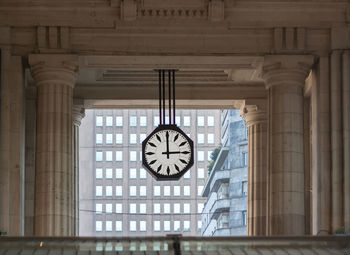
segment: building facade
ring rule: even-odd
[[[247,166],[248,162],[247,143],[248,143],[247,130],[244,120],[241,118],[238,110],[224,110],[222,113],[222,121],[221,125],[222,131],[222,147],[214,164],[203,190],[203,197],[207,198],[202,215],[202,236],[241,236],[247,234],[247,191],[248,186],[247,179]]]
[[[194,141],[195,157],[194,166],[178,181],[157,181],[142,167],[141,156],[141,143],[159,123],[158,110],[88,110],[80,128],[80,235],[87,236],[161,236],[169,234],[179,234],[192,236],[201,235],[201,214],[205,200],[201,195],[207,176],[207,169],[208,159],[211,153],[220,143],[220,110],[177,110],[176,124]]]

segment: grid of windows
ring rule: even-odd
[[[116,201],[113,203],[95,203],[96,214],[143,214],[147,214],[148,203],[135,202],[141,199],[136,196],[147,197],[147,186],[142,180],[148,177],[147,171],[141,167],[139,161],[142,161],[141,151],[139,146],[149,133],[148,129],[150,124],[159,125],[159,116],[150,117],[133,113],[133,115],[115,116],[112,114],[105,116],[96,116],[95,121],[96,127],[115,127],[113,132],[111,128],[96,128],[96,140],[99,150],[96,150],[96,162],[111,162],[105,167],[100,163],[96,163],[96,180],[101,179],[95,187],[95,197],[111,197],[115,196],[117,200],[124,199],[123,196],[135,197],[134,202],[124,204],[126,207],[123,213],[123,203]],[[191,194],[191,170],[188,170],[183,177],[185,183],[180,185],[156,185],[151,187],[149,195],[162,199],[166,199],[173,196],[182,201],[182,197],[188,199],[182,202],[174,201],[152,203],[148,213],[163,214],[169,214],[173,213],[180,217],[184,217],[181,215],[191,214],[191,203],[189,203],[189,197],[198,195],[203,189],[202,185],[195,185],[193,194]],[[133,232],[138,231],[147,231],[147,225],[154,231],[185,231],[183,232],[191,231],[191,222],[188,220],[153,220],[149,223],[145,220],[129,220],[124,222],[120,220],[113,221],[109,220],[96,220],[96,231],[100,232],[103,231],[109,232],[114,230],[120,232],[123,228]],[[214,116],[208,116],[200,115],[195,117],[191,114],[176,116],[176,125],[185,127],[186,135],[191,136],[190,131],[192,131],[193,125],[200,127],[211,127],[215,125],[215,120]],[[203,162],[197,167],[193,168],[195,178],[202,179],[206,178],[205,172],[206,166],[205,156],[206,151],[199,149],[197,153],[197,161]],[[206,133],[205,129],[201,128],[202,133],[192,134],[192,138],[197,138],[197,144],[215,144],[214,133]],[[134,183],[133,179],[140,179],[141,183],[137,186],[122,183],[123,178],[128,178]],[[131,132],[124,133],[123,127],[124,122],[131,127],[144,127],[140,129],[129,128]],[[200,212],[203,207],[203,203],[197,203],[197,211]],[[122,148],[125,145],[133,145],[131,150]],[[115,145],[117,149],[113,150],[111,145]],[[169,117],[166,115],[166,122],[169,122]],[[101,184],[109,180],[108,185]],[[197,223],[197,230],[201,227]],[[205,183],[200,180],[199,184]],[[106,149],[102,149],[104,144]]]

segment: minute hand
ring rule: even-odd
[[[161,154],[166,154],[167,155],[167,159],[169,159],[169,153],[170,155],[169,150],[169,134],[170,133],[166,132],[166,149],[167,149],[165,153],[164,152]]]

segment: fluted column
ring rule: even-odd
[[[70,55],[29,55],[29,62],[31,69],[37,88],[37,138],[36,161],[35,207],[34,226],[34,234],[38,236],[68,236],[73,235],[73,222],[74,216],[73,199],[74,189],[73,184],[74,176],[72,166],[72,104],[73,98],[72,94],[77,71],[77,57]]]
[[[248,130],[248,236],[263,236],[267,235],[267,187],[268,183],[267,162],[267,129],[266,110],[265,101],[259,105],[250,105],[244,104],[241,110],[241,116],[245,119]]]
[[[84,109],[82,104],[74,104],[73,107],[72,117],[73,123],[73,132],[72,130],[73,138],[73,166],[74,178],[73,182],[75,187],[73,192],[75,193],[73,195],[74,199],[73,203],[74,211],[74,235],[77,236],[79,235],[79,127],[81,123],[81,121],[85,116],[85,109]]]
[[[269,185],[270,206],[269,210],[270,224],[269,235],[305,235],[304,179],[303,120],[303,90],[305,79],[309,73],[313,60],[313,56],[279,56],[266,56],[264,61],[263,74],[264,79],[269,92],[269,138],[270,150],[269,169],[271,182]]]

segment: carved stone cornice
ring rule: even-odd
[[[255,100],[251,101],[251,100],[247,101],[247,100],[241,105],[240,112],[241,117],[244,118],[248,127],[254,125],[262,123],[267,123],[267,121],[266,100],[260,99],[262,100]]]
[[[266,87],[267,89],[273,86],[280,85],[292,85],[299,86],[303,87],[307,76],[309,73],[314,62],[314,57],[310,55],[268,55],[270,56],[265,56],[264,61],[262,76],[265,81]]]
[[[78,56],[74,55],[60,55],[38,54],[29,55],[29,61],[31,72],[35,81],[36,86],[55,83],[59,84],[63,84],[69,86],[73,88],[74,86],[78,70]]]

